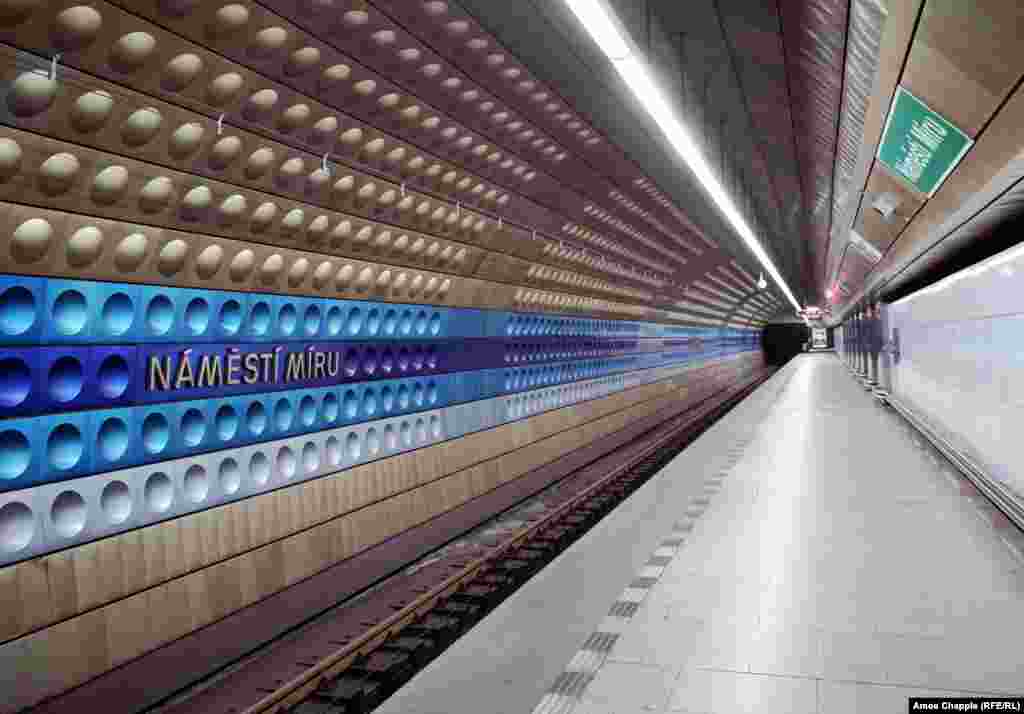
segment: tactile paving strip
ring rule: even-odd
[[[531,714],[570,714],[576,707],[589,685],[612,652],[615,644],[664,570],[683,546],[693,530],[695,523],[707,510],[714,494],[720,490],[723,482],[742,458],[747,448],[757,437],[760,425],[771,413],[795,372],[791,368],[782,381],[768,387],[775,390],[747,432],[734,440],[720,469],[705,479],[705,494],[692,499],[685,512],[685,517],[675,523],[671,532],[664,537],[640,570],[610,607],[606,616],[599,626],[585,641],[533,710]]]

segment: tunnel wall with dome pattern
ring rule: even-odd
[[[652,181],[451,2],[409,3],[422,22],[410,27],[365,1],[279,0],[264,2],[0,0],[0,610],[0,657],[32,652],[0,678],[28,677],[11,706],[34,704],[149,653],[648,417],[691,407],[760,369],[760,319],[778,303],[711,239],[683,228],[677,211]],[[665,296],[685,266],[693,270],[684,299]],[[504,81],[514,103],[484,88]]]

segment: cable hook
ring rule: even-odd
[[[61,56],[61,53],[57,53],[53,55],[51,60],[50,73],[49,80],[56,80],[56,71],[57,65]]]
[[[217,135],[220,136],[223,130],[223,122],[225,115],[224,113],[221,113],[217,120]]]
[[[322,158],[322,167],[323,171],[329,175],[331,175],[330,169],[328,165],[328,159],[329,153],[325,153]]]

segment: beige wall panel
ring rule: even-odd
[[[73,81],[67,78],[54,84],[54,97],[39,112],[17,118],[18,125],[105,150],[136,156],[273,193],[286,195],[337,210],[374,215],[383,208],[388,219],[414,229],[471,242],[489,238],[497,228],[496,223],[471,210],[411,193],[399,200],[400,186],[337,166],[328,180],[320,167],[321,157],[230,127],[226,135],[218,135],[215,120],[177,106],[145,97],[121,86],[93,79]],[[85,95],[95,98],[105,92],[111,109],[97,129],[84,130],[76,104]],[[157,110],[162,120],[153,135],[143,142],[126,143],[124,127],[130,126],[139,111]],[[9,81],[26,74],[18,65],[10,47],[0,47],[0,54],[8,57],[8,64],[0,73],[0,77]],[[179,131],[189,131],[198,137],[186,153],[177,148]],[[501,245],[518,244],[515,233],[524,233],[516,228],[502,231]],[[229,155],[222,149],[229,140],[235,142]],[[373,186],[373,195],[363,200],[358,197]],[[295,173],[288,167],[305,167]],[[386,204],[381,202],[387,195],[391,197]],[[308,223],[318,217],[310,214]],[[227,155],[231,160],[217,158]]]
[[[388,285],[379,285],[378,280],[385,271],[396,278],[399,271],[364,261],[322,258],[305,252],[107,220],[27,206],[0,203],[0,270],[23,274],[52,275],[246,291],[261,291],[360,299],[399,300],[472,306],[487,293],[493,302],[514,303],[514,288],[419,270],[404,271],[411,277],[398,291],[389,279]],[[65,245],[77,229],[94,225],[102,234],[102,240],[91,262],[71,262]],[[224,254],[216,271],[211,274],[197,268],[197,258],[207,246],[218,246]],[[123,262],[122,253],[132,236],[143,236],[145,254],[140,263]],[[300,259],[309,266],[303,279],[297,284],[286,276]],[[24,239],[25,221],[46,220],[49,227]],[[315,268],[329,262],[334,277],[318,281]],[[243,271],[240,267],[232,278],[232,262],[241,260],[250,255]],[[265,262],[273,255],[281,256],[280,268]],[[416,289],[411,291],[416,275],[421,276]],[[443,295],[446,280],[449,292]]]
[[[61,691],[224,616],[332,564],[464,501],[467,492],[450,488],[446,481],[464,481],[470,497],[475,497],[571,449],[612,432],[680,397],[681,389],[604,416],[601,420],[576,427],[574,433],[556,433],[540,444],[532,445],[501,458],[502,468],[490,478],[475,479],[473,473],[462,472],[372,505],[165,583],[0,646],[0,657],[23,667],[61,668],[55,679],[42,681],[36,686],[17,690],[32,698]],[[349,547],[325,554],[318,544],[343,542],[346,522],[354,534]],[[321,557],[304,559],[300,567],[289,555],[321,553]],[[68,651],[81,653],[73,666],[64,666]],[[488,467],[479,463],[470,470],[485,475]],[[426,506],[422,511],[411,506],[419,499]],[[20,676],[18,671],[7,671],[5,676]],[[28,700],[8,703],[25,704]]]
[[[931,241],[940,239],[939,229],[959,207],[988,183],[1012,160],[1024,153],[1024,136],[1020,128],[1024,123],[1024,93],[1019,88],[1010,98],[969,152],[939,190],[920,212],[894,246],[881,265],[888,270],[890,266],[902,266],[928,248]]]
[[[0,127],[0,141],[18,145],[22,155],[16,173],[6,172],[0,183],[0,200],[41,205],[50,208],[133,221],[186,231],[197,230],[202,232],[252,242],[303,248],[326,255],[358,257],[467,275],[473,272],[484,253],[471,245],[438,238],[312,204],[196,176],[156,165],[7,127]],[[168,200],[160,205],[146,201],[143,192],[157,179],[165,181],[170,192]],[[56,164],[62,156],[74,161],[76,169],[67,180],[55,180]],[[266,223],[258,219],[264,206],[274,205],[276,218]],[[206,191],[200,202],[188,197],[198,191]],[[476,236],[469,231],[461,237],[472,241]],[[392,237],[385,248],[383,235]]]
[[[1024,4],[999,0],[927,0],[901,82],[912,93],[974,138],[1020,78],[1024,49],[1019,41],[1024,34]]]
[[[403,200],[400,186],[339,164],[331,164],[329,177],[321,171],[322,157],[226,124],[221,135],[217,133],[217,120],[179,106],[150,98],[119,85],[91,77],[86,80],[54,82],[53,99],[37,113],[15,117],[18,127],[110,153],[138,158],[239,186],[365,217],[383,215],[414,230],[471,241],[474,237],[487,239],[497,231],[497,223],[475,211],[407,189]],[[18,87],[17,77],[37,77],[16,58],[11,48],[0,46],[0,78]],[[142,143],[128,143],[125,129],[141,116],[155,113],[160,119],[157,130]],[[86,124],[81,105],[106,95],[110,110]],[[182,130],[193,133],[187,154],[177,148]],[[386,205],[380,201],[388,195],[395,199]]]
[[[870,175],[857,220],[856,228],[859,234],[869,241],[883,253],[906,227],[910,221],[924,203],[925,198],[891,175],[880,163],[876,163]],[[873,207],[876,201],[882,200],[888,202],[892,196],[899,203],[888,218]]]
[[[317,71],[306,96],[198,45],[188,42],[148,22],[105,2],[95,1],[89,4],[100,17],[98,31],[83,38],[71,54],[65,50],[65,62],[93,74],[105,77],[125,77],[124,73],[110,63],[112,46],[123,36],[131,32],[147,32],[155,41],[155,47],[126,79],[146,93],[195,110],[215,120],[220,112],[308,147],[355,155],[390,169],[385,157],[396,148],[404,148],[407,156],[420,155],[442,168],[436,174],[436,189],[454,194],[459,179],[468,175],[480,183],[479,179],[387,135],[312,98],[329,97],[336,106],[344,108],[351,101],[364,98],[353,90],[358,77],[333,82]],[[7,23],[0,25],[0,39],[48,57],[65,42],[57,30],[59,13],[76,4],[73,0],[47,3],[42,11],[13,26]],[[172,59],[184,53],[193,54],[201,60],[201,70],[178,91],[168,82],[168,65]],[[277,96],[264,111],[254,111],[250,99],[259,92],[273,91]],[[231,92],[210,91],[215,81],[222,82],[230,74],[242,80]],[[303,104],[309,111],[308,119],[293,124],[286,115],[287,109]],[[339,125],[335,131],[320,132],[321,122],[332,116]],[[358,129],[362,137],[349,143],[341,136],[350,129]],[[444,175],[456,170],[456,176],[447,182]],[[403,104],[390,110],[398,114],[403,108]],[[488,189],[495,188],[489,182],[483,182]],[[501,205],[502,201],[494,197],[494,204]]]
[[[589,297],[522,288],[413,269],[408,271],[357,260],[323,258],[311,253],[78,215],[17,204],[0,203],[0,271],[22,274],[113,280],[128,282],[359,299],[440,304],[455,306],[587,313],[602,316],[645,316],[648,309]],[[99,230],[102,238],[95,252],[87,257],[67,254],[67,242],[78,229],[91,226]],[[198,257],[211,245],[223,252],[215,270],[199,268]],[[140,257],[127,250],[133,241],[142,246]],[[301,280],[294,279],[301,263]]]
[[[557,435],[560,431],[611,414],[617,410],[674,392],[682,378],[642,387],[537,416],[424,449],[354,468],[331,476],[105,539],[2,569],[0,573],[26,573],[15,578],[37,591],[44,587],[41,578],[46,578],[46,596],[19,600],[20,606],[9,614],[0,638],[7,640],[53,619],[66,617],[173,578],[372,503],[476,465],[495,467],[495,457],[523,450],[513,459],[501,462],[500,468],[517,468],[518,463],[540,464],[530,454],[547,447],[541,440]],[[226,520],[238,520],[245,528],[238,529],[242,535],[230,552],[197,545],[189,556],[186,533],[198,533],[200,543],[213,541],[207,534],[219,531]],[[121,554],[105,564],[100,578],[96,554],[101,547]],[[372,490],[361,485],[375,483],[386,484],[380,473],[395,473],[395,483],[388,489]]]
[[[616,287],[607,280],[569,270],[576,282],[542,281],[526,274],[532,263],[503,254],[510,250],[533,257],[543,254],[538,240],[512,241],[502,237],[487,242],[504,252],[489,255],[474,246],[323,207],[332,196],[316,205],[213,180],[124,157],[113,156],[100,150],[1,126],[0,141],[22,152],[15,170],[0,174],[0,199],[119,219],[185,231],[200,229],[203,233],[271,245],[302,248],[318,254],[360,258],[394,265],[426,268],[459,275],[474,275],[501,282],[526,282],[550,288],[629,300],[637,298],[630,288]],[[158,204],[143,198],[155,181],[163,181],[169,192],[168,200]],[[460,240],[479,244],[482,234],[470,230],[454,232]],[[408,211],[384,217],[412,226]],[[55,179],[60,165],[75,167],[67,178]],[[275,208],[274,220],[261,220],[267,205]],[[308,190],[299,197],[308,198]]]

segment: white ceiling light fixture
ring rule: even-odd
[[[611,62],[639,102],[653,118],[669,142],[685,161],[726,219],[797,310],[801,307],[785,281],[701,153],[697,145],[684,126],[676,117],[666,97],[657,86],[641,55],[634,50],[628,35],[621,27],[615,14],[605,4],[604,0],[564,0],[570,9]]]

